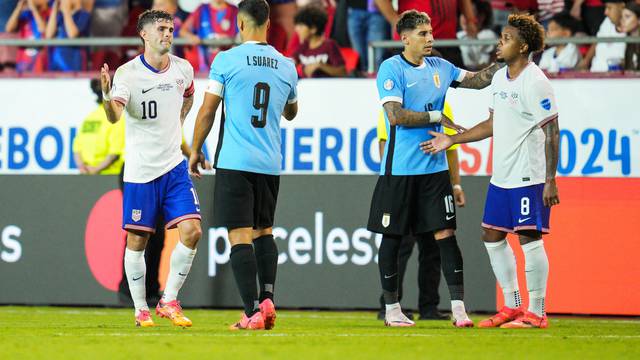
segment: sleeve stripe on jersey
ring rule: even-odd
[[[205,91],[208,93],[222,97],[224,86],[223,84],[215,80],[210,80]]]
[[[292,104],[297,102],[298,101],[296,96],[295,98],[287,100],[287,104]]]
[[[193,80],[191,84],[185,91],[183,96],[185,97],[189,97],[193,95],[195,91],[194,84]]]
[[[550,122],[558,118],[558,114],[556,113],[544,119],[538,123],[538,127],[542,128],[543,127]]]
[[[121,97],[113,97],[112,100],[122,104],[124,106],[126,106],[127,102],[127,100]]]
[[[398,102],[401,104],[403,103],[403,99],[401,97],[393,96],[387,96],[383,98],[382,98],[380,102],[383,105],[388,102]]]
[[[463,81],[467,74],[467,71],[462,69],[461,68],[459,75],[455,81],[459,83]]]

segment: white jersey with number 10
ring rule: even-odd
[[[144,56],[140,55],[118,68],[114,76],[111,97],[125,106],[125,161],[124,182],[147,183],[170,171],[184,160],[180,149],[182,134],[180,115],[184,98],[192,95],[194,91],[193,81],[194,73],[192,66],[185,60],[169,54],[169,64],[166,69],[159,71],[153,68],[144,60]]]

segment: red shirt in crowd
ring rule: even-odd
[[[458,0],[398,0],[398,15],[405,11],[414,9],[418,11],[425,12],[430,16],[433,29],[433,34],[435,39],[455,39],[456,35],[458,18]]]
[[[303,43],[293,54],[293,58],[297,64],[304,66],[314,64],[327,64],[333,66],[344,66],[345,64],[338,46],[334,40],[330,39],[325,39],[319,47],[312,49],[309,46],[308,41]],[[326,77],[330,76],[323,71],[319,69],[312,74],[312,78]]]

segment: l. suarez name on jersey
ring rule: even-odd
[[[283,157],[282,166],[283,174],[377,174],[380,166],[376,128],[352,127],[300,127],[290,126],[281,128],[282,152]],[[563,128],[560,135],[560,160],[558,166],[558,176],[640,177],[640,152],[634,150],[639,148],[639,132],[597,128],[571,129]],[[73,174],[77,171],[72,152],[72,145],[77,131],[75,127],[61,127],[47,126],[35,129],[31,127],[0,127],[0,174]],[[478,143],[464,144],[459,148],[460,170],[462,175],[490,175],[492,171],[491,160],[492,146],[489,140]],[[213,159],[216,145],[214,136],[210,136],[204,146],[205,157]],[[191,140],[191,134],[185,132],[185,139]]]

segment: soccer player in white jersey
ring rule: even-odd
[[[550,82],[539,68],[529,60],[531,53],[541,51],[544,44],[544,29],[529,15],[511,15],[499,41],[496,59],[506,62],[507,66],[495,73],[491,84],[492,100],[488,119],[463,133],[450,136],[433,132],[434,139],[421,143],[421,147],[427,154],[443,151],[453,144],[477,141],[493,136],[494,140],[493,161],[493,173],[488,190],[482,227],[484,231],[483,238],[494,273],[503,291],[505,306],[495,315],[479,323],[479,327],[528,328],[547,328],[548,323],[545,311],[545,299],[549,266],[541,235],[549,233],[550,208],[560,202],[555,178],[558,159],[559,128],[556,101]],[[525,258],[525,269],[529,300],[528,310],[521,309],[521,304],[514,253],[506,240],[507,233],[517,233]]]
[[[135,308],[135,325],[146,327],[154,325],[145,297],[145,266],[144,251],[150,234],[154,232],[158,216],[162,215],[167,228],[178,228],[180,239],[171,255],[170,270],[163,296],[156,308],[156,314],[169,319],[177,326],[191,326],[193,322],[184,316],[180,304],[176,298],[189,272],[196,253],[196,246],[201,236],[200,213],[198,198],[188,173],[187,164],[180,150],[182,139],[182,124],[193,103],[193,69],[187,61],[169,54],[173,38],[174,25],[172,16],[164,11],[150,10],[140,14],[136,28],[144,44],[144,53],[118,68],[111,85],[108,66],[104,65],[101,71],[101,78],[105,110],[110,122],[116,123],[124,110],[126,123],[123,210],[123,227],[127,232],[127,241],[124,258],[125,271]]]

